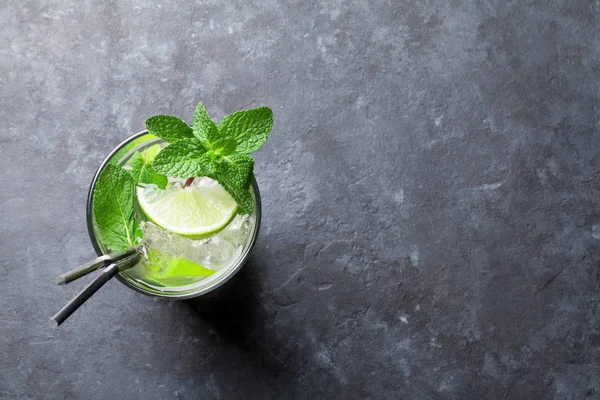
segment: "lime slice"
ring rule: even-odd
[[[215,182],[206,183],[207,179],[203,179],[203,183],[198,185],[194,184],[186,188],[177,186],[161,190],[153,186],[137,186],[137,200],[144,214],[155,224],[173,233],[188,237],[195,238],[205,236],[223,229],[236,214],[237,204],[223,188]]]

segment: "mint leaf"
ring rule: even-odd
[[[221,172],[216,174],[214,178],[215,178],[220,185],[229,193],[236,202],[240,210],[245,214],[252,215],[254,208],[254,200],[250,191],[250,187],[239,187],[228,177],[226,173]]]
[[[236,153],[249,154],[259,149],[262,144],[267,140],[273,124],[272,115],[272,110],[267,107],[259,107],[254,109],[238,111],[222,119],[218,127],[219,132],[223,137],[230,138],[234,138],[237,144]]]
[[[202,103],[203,102],[199,102],[196,107],[193,117],[193,133],[196,138],[203,142],[211,143],[216,141],[220,139],[218,130],[215,124],[210,117],[208,113]]]
[[[235,154],[230,156],[224,157],[218,169],[213,177],[232,197],[236,202],[241,210],[247,214],[252,214],[254,207],[254,201],[249,189],[253,173],[254,160],[250,156],[241,154]]]
[[[234,138],[221,135],[217,127],[208,114],[205,108],[201,102],[199,102],[195,110],[193,120],[194,120],[193,131],[194,136],[200,140],[208,150],[212,150],[216,153],[223,156],[233,154],[236,149],[237,143]]]
[[[124,250],[138,243],[142,237],[142,232],[134,214],[134,192],[135,186],[132,176],[120,166],[109,164],[102,171],[95,186],[93,202],[93,213],[101,239],[108,248],[117,251]]]
[[[168,184],[168,178],[164,175],[158,173],[152,168],[151,164],[148,163],[142,168],[139,183],[150,184],[154,184],[160,189],[164,190]]]
[[[166,176],[158,173],[152,168],[151,163],[160,148],[158,144],[148,149],[142,153],[136,152],[132,157],[128,164],[132,171],[130,171],[135,183],[155,184],[161,189],[165,189],[168,183],[168,180]]]
[[[216,153],[220,155],[225,156],[232,154],[236,151],[237,146],[236,141],[230,138],[222,138],[214,142],[209,143],[209,147]]]
[[[184,121],[177,117],[166,115],[158,115],[147,119],[145,123],[147,130],[152,134],[168,142],[172,143],[182,139],[193,138],[194,136],[192,128]]]
[[[223,157],[224,161],[220,165],[220,172],[226,175],[231,183],[240,188],[248,188],[251,183],[252,175],[253,174],[254,160],[250,156],[242,154],[234,154],[234,155]]]
[[[184,178],[200,176],[210,176],[214,174],[216,168],[210,154],[207,153],[207,150],[199,140],[195,139],[184,139],[169,145],[160,151],[152,163],[152,167],[159,173],[176,178]]]

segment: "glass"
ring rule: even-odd
[[[235,252],[233,259],[228,261],[222,268],[212,275],[184,285],[159,287],[143,279],[143,270],[146,268],[142,262],[130,269],[117,274],[117,279],[132,289],[147,295],[169,298],[184,299],[200,296],[212,291],[220,286],[234,276],[244,264],[256,241],[259,230],[261,218],[261,205],[259,189],[255,180],[253,179],[252,188],[255,199],[255,209],[249,220],[249,228],[243,238],[240,249]],[[128,138],[119,145],[104,159],[96,172],[89,190],[87,202],[86,216],[89,235],[95,250],[98,255],[108,254],[108,250],[99,237],[92,210],[94,188],[100,173],[106,165],[112,163],[124,166],[136,151],[143,151],[153,145],[167,143],[162,140],[150,134],[146,131],[142,131]],[[207,239],[219,236],[220,231],[206,238]],[[235,219],[227,225],[229,226],[233,223]],[[223,231],[227,230],[226,226]]]

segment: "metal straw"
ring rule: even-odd
[[[61,275],[56,278],[56,284],[63,285],[73,281],[89,273],[90,273],[103,266],[134,254],[138,250],[135,246],[124,251],[103,255],[83,265]]]
[[[87,300],[107,282],[119,272],[129,268],[136,264],[140,260],[140,255],[135,251],[133,255],[122,259],[116,262],[111,264],[100,272],[95,279],[68,303],[57,313],[50,319],[50,325],[55,328],[59,326]]]

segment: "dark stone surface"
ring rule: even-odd
[[[599,142],[600,5],[593,1],[441,1],[221,2],[67,1],[5,0],[0,6],[0,399],[318,399],[600,399],[600,169]],[[162,301],[137,294],[115,281],[106,286],[59,330],[49,329],[48,318],[80,289],[82,282],[59,288],[53,278],[94,255],[85,227],[85,196],[93,173],[103,156],[128,135],[142,129],[145,117],[166,112],[189,118],[196,101],[202,99],[216,119],[237,109],[263,104],[273,107],[276,121],[270,141],[256,155],[256,172],[264,202],[263,230],[248,265],[229,287],[229,296],[219,303]]]

